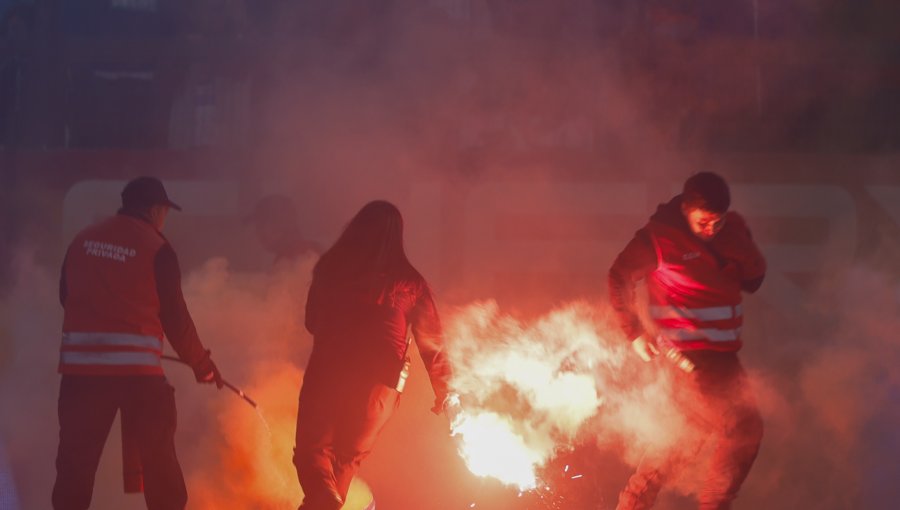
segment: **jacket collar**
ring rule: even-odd
[[[690,233],[690,229],[687,222],[681,210],[682,196],[678,194],[668,202],[659,205],[655,213],[651,216],[650,221],[655,222]]]
[[[157,229],[146,215],[140,212],[124,208],[120,208],[117,212],[117,215],[122,216],[128,217],[140,220],[148,225],[161,235],[163,233]]]

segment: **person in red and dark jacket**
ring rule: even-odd
[[[611,303],[622,329],[637,354],[646,362],[662,352],[683,368],[677,379],[690,398],[686,403],[686,411],[703,429],[704,436],[714,443],[712,461],[699,496],[700,508],[706,510],[730,508],[757,455],[763,432],[762,420],[736,353],[742,348],[741,330],[743,321],[742,292],[754,292],[761,286],[766,270],[766,263],[743,218],[730,210],[730,191],[724,179],[715,173],[701,172],[692,176],[685,182],[682,194],[661,205],[644,228],[640,229],[615,260],[609,272],[609,291]],[[674,454],[661,459],[644,458],[620,495],[617,510],[633,510],[651,508],[666,478],[686,463],[677,460]],[[644,325],[637,314],[636,283],[646,281],[650,322]]]
[[[451,373],[443,343],[441,325],[431,291],[425,280],[409,262],[404,252],[402,216],[396,206],[384,201],[373,201],[364,206],[350,222],[334,245],[323,254],[314,269],[306,307],[305,325],[315,339],[300,392],[294,461],[304,497],[300,510],[338,510],[346,499],[350,483],[360,464],[370,452],[380,432],[396,408],[409,368],[408,351],[411,333],[428,372],[435,395],[434,413],[444,412],[453,401],[447,386]]]
[[[174,446],[176,412],[173,387],[166,380],[160,361],[166,337],[181,359],[193,368],[197,381],[223,385],[216,366],[200,341],[182,294],[180,269],[174,250],[161,233],[168,210],[181,208],[170,200],[161,182],[153,177],[140,177],[128,183],[122,192],[122,207],[117,214],[81,230],[69,246],[61,271],[59,296],[64,312],[59,371],[62,375],[58,407],[60,428],[56,480],[51,497],[54,510],[84,510],[89,508],[100,455],[117,411],[121,410],[123,425],[128,422],[128,436],[135,441],[143,470],[143,487],[148,510],[183,510],[188,497]]]

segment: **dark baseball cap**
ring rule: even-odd
[[[181,212],[181,207],[170,200],[161,181],[154,177],[143,176],[135,179],[127,183],[121,194],[123,207],[150,207],[154,205],[167,205]]]

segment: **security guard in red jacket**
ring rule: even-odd
[[[742,346],[741,328],[743,321],[741,292],[756,292],[763,280],[767,266],[742,217],[729,209],[730,193],[726,181],[714,173],[703,172],[694,175],[685,182],[682,194],[663,204],[618,256],[609,272],[610,299],[623,330],[638,355],[647,362],[662,351],[684,370],[678,377],[685,394],[690,395],[685,411],[703,427],[703,435],[715,443],[712,461],[699,497],[701,510],[728,509],[755,460],[762,436],[762,420],[747,384],[746,375],[736,354]],[[642,461],[620,496],[617,510],[634,510],[650,508],[667,477],[680,467],[690,463],[672,455]],[[651,322],[645,331],[636,311],[635,283],[642,279],[646,281]]]
[[[79,232],[67,250],[60,281],[60,302],[65,307],[59,369],[62,375],[58,407],[60,430],[56,480],[51,499],[55,510],[83,510],[89,507],[100,455],[117,411],[121,409],[123,422],[131,423],[143,470],[145,500],[149,510],[183,510],[188,496],[174,446],[176,415],[173,388],[168,384],[160,363],[165,337],[180,357],[193,368],[197,381],[223,385],[216,366],[201,343],[182,294],[180,269],[174,250],[160,232],[170,208],[181,210],[168,196],[160,180],[142,176],[128,183],[122,193],[122,207],[117,214]]]

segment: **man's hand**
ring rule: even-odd
[[[462,411],[459,395],[454,393],[450,393],[445,401],[443,413],[447,418],[452,428],[459,424],[460,418]]]
[[[457,420],[462,411],[459,394],[451,392],[446,395],[442,400],[440,404],[436,405],[432,408],[432,412],[446,416],[450,424],[451,428],[455,425]]]
[[[631,344],[633,349],[645,362],[649,362],[651,359],[659,354],[659,349],[655,340],[641,335],[634,339]]]
[[[210,351],[206,350],[206,355],[193,369],[196,381],[200,383],[215,383],[218,389],[220,389],[225,385],[215,363],[211,359]]]

